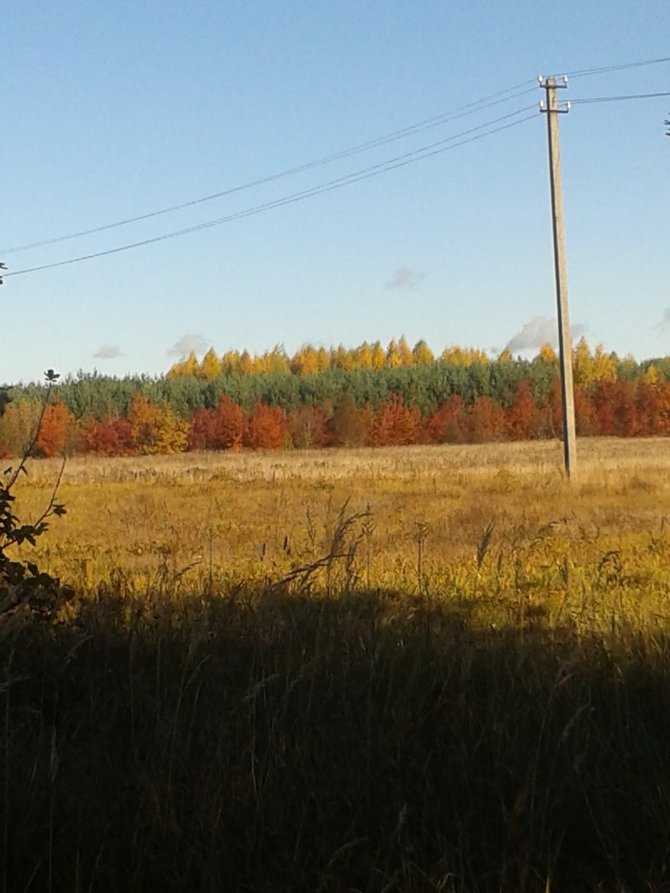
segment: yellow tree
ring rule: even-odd
[[[210,348],[205,354],[199,366],[198,375],[199,377],[209,381],[219,377],[222,372],[222,363],[213,348]]]
[[[397,368],[402,366],[402,358],[396,340],[391,338],[387,347],[386,354],[386,363],[385,365],[391,368]]]
[[[411,349],[404,335],[399,338],[398,345],[398,351],[402,366],[410,366],[414,365],[414,357]]]
[[[557,355],[551,344],[547,342],[541,346],[538,353],[538,357],[548,363],[555,364],[559,361]]]
[[[331,350],[331,355],[330,364],[332,368],[346,370],[350,370],[354,368],[354,358],[352,352],[341,344],[336,348]]]
[[[415,365],[429,365],[433,363],[435,358],[433,354],[425,340],[421,339],[414,345],[412,353]]]
[[[37,400],[22,399],[8,403],[0,417],[0,455],[21,456],[32,440],[36,432],[41,412],[41,404]]]
[[[245,349],[240,356],[237,371],[244,375],[251,375],[254,371],[254,361],[249,352]]]
[[[318,368],[319,372],[325,371],[330,368],[330,353],[323,346],[318,348],[317,353]]]
[[[386,354],[379,340],[376,340],[371,347],[371,354],[372,368],[376,370],[384,368],[386,364]]]
[[[221,359],[221,366],[223,374],[228,374],[237,372],[239,368],[240,358],[239,352],[235,350],[225,352]]]
[[[288,358],[282,345],[275,345],[275,347],[264,355],[265,365],[265,370],[267,373],[284,374],[290,371]]]
[[[511,350],[507,347],[500,352],[497,358],[497,362],[500,364],[507,364],[513,361],[513,356]]]
[[[188,357],[182,359],[172,365],[167,374],[167,378],[174,378],[194,376],[199,374],[200,368],[195,352],[191,352]]]
[[[574,382],[576,386],[586,387],[595,381],[594,373],[595,369],[594,363],[594,359],[586,339],[582,337],[574,349],[572,357]]]
[[[354,352],[354,362],[356,368],[367,369],[371,369],[373,359],[372,348],[365,340],[361,345],[356,348]]]
[[[300,375],[305,375],[316,374],[319,370],[319,358],[316,350],[311,344],[304,344],[293,356],[290,363],[291,371]]]
[[[147,455],[165,453],[173,453],[182,451],[186,448],[189,424],[179,418],[169,406],[164,407],[154,404],[145,395],[137,394],[132,400],[128,415],[128,421],[131,427],[134,446],[139,453]]]
[[[595,350],[593,358],[593,381],[612,381],[616,380],[616,362],[613,355],[605,353],[603,345],[599,344]]]
[[[454,365],[468,365],[465,351],[459,345],[450,345],[443,350],[440,358],[443,363]]]

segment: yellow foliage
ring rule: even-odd
[[[417,365],[429,365],[434,362],[434,356],[431,350],[425,340],[421,339],[414,346],[412,353],[413,353],[414,363]]]
[[[156,405],[143,395],[139,394],[133,398],[128,415],[128,420],[132,428],[134,444],[139,453],[147,455],[177,453],[186,449],[189,424],[180,419],[170,407]]]
[[[558,362],[558,358],[556,352],[550,343],[546,343],[542,345],[538,353],[538,357],[545,361],[545,362],[554,364]]]
[[[212,380],[220,376],[222,372],[222,364],[213,348],[210,348],[204,355],[199,367],[198,376],[207,380]]]
[[[497,362],[501,364],[509,363],[513,361],[513,357],[512,353],[510,349],[506,347],[506,348],[501,351],[497,358]]]

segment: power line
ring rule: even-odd
[[[34,242],[1,249],[2,253],[7,254],[45,246],[94,234],[142,221],[224,197],[335,162],[351,156],[413,135],[506,102],[535,91],[535,80],[527,80],[441,114],[428,118],[387,134],[288,169],[249,181],[239,185],[178,204],[98,226]],[[653,59],[567,72],[569,77],[582,77],[661,64],[670,61],[670,56]]]
[[[7,254],[45,246],[86,236],[142,221],[224,197],[338,161],[359,153],[399,140],[485,110],[536,91],[535,81],[530,80],[489,95],[445,113],[425,119],[390,133],[288,169],[252,180],[236,186],[181,203],[121,220],[55,237],[13,247],[0,249],[3,254]]]
[[[445,152],[517,126],[536,117],[537,111],[518,120],[506,123],[474,135],[466,136],[498,122],[537,108],[533,105],[521,109],[451,137],[436,142],[388,160],[316,186],[229,215],[157,236],[89,254],[6,273],[5,277],[22,275],[73,264],[145,246],[218,226],[291,204],[371,178]]]
[[[595,68],[564,72],[561,73],[573,78],[592,76],[626,70],[651,66],[670,62],[670,56],[653,59],[613,65]]]
[[[592,97],[573,99],[569,100],[573,104],[602,103],[621,101],[625,101],[640,100],[661,97],[670,96],[670,91],[662,92],[639,94],[620,95],[600,97]]]

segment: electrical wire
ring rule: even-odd
[[[562,72],[563,75],[574,78],[593,76],[607,73],[651,66],[670,62],[670,56],[653,59],[621,64],[607,66],[596,68],[578,70],[574,71]]]
[[[600,97],[593,97],[570,99],[571,104],[604,103],[610,102],[625,101],[640,100],[661,97],[670,96],[670,91],[662,92],[640,94],[620,95]]]
[[[413,135],[495,106],[533,92],[536,88],[535,80],[528,80],[493,93],[447,112],[428,118],[368,141],[344,149],[300,165],[191,200],[110,223],[38,241],[1,249],[1,254],[9,254],[80,238],[160,216],[227,196],[326,165],[351,156]],[[567,72],[566,76],[583,77],[655,65],[670,62],[670,56],[653,59]],[[572,102],[609,101],[605,99],[574,100]]]
[[[535,91],[537,83],[533,80],[528,80],[493,93],[447,112],[428,118],[368,141],[349,147],[314,160],[201,197],[125,219],[47,239],[8,248],[0,249],[2,254],[14,253],[91,235],[163,215],[224,197],[338,161],[451,122],[523,96]],[[577,78],[638,68],[670,62],[670,56],[653,59],[567,72],[566,76]],[[625,96],[599,97],[570,100],[574,104],[632,100],[668,96],[668,92]],[[152,240],[147,240],[132,245],[149,244]],[[86,258],[99,255],[95,254],[82,256]],[[457,135],[447,140],[456,139],[461,135]],[[306,196],[312,193],[307,189]],[[160,236],[159,239],[172,236]]]
[[[305,163],[213,193],[181,203],[121,220],[47,239],[7,248],[0,249],[0,253],[4,255],[41,247],[90,235],[142,221],[235,194],[262,185],[335,162],[351,156],[422,132],[428,129],[440,126],[534,92],[537,88],[535,81],[530,80],[497,92],[442,114],[428,118],[387,134]]]
[[[291,204],[362,181],[417,162],[517,126],[536,117],[537,111],[518,120],[510,121],[480,133],[474,133],[499,122],[521,114],[536,106],[529,106],[463,132],[369,167],[278,199],[219,218],[153,237],[85,255],[5,273],[5,278],[56,268],[122,252],[215,227]]]

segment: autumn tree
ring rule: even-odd
[[[284,437],[284,424],[285,420],[284,411],[278,407],[273,407],[258,401],[249,417],[245,437],[245,443],[253,449],[275,449],[281,447]]]
[[[87,452],[110,456],[119,456],[130,455],[135,452],[132,426],[127,419],[108,416],[98,421],[93,415],[84,420],[81,429],[81,440],[83,449]]]
[[[290,370],[295,374],[304,375],[317,374],[319,371],[319,358],[317,350],[311,345],[305,344],[292,357],[290,363]]]
[[[425,340],[422,339],[417,341],[412,350],[413,360],[414,364],[420,366],[426,366],[435,362],[435,357]]]
[[[465,401],[461,395],[453,395],[441,404],[429,417],[425,426],[429,441],[433,443],[465,443],[468,438],[468,421]]]
[[[505,431],[505,414],[500,404],[487,396],[479,396],[470,407],[468,414],[469,439],[473,442],[481,442],[498,441],[504,439]]]
[[[222,364],[221,360],[217,355],[213,348],[210,348],[204,355],[197,372],[198,376],[208,381],[215,379],[222,374]]]
[[[211,449],[214,435],[214,413],[205,407],[199,407],[191,416],[187,438],[187,450],[204,450]]]
[[[41,413],[40,403],[34,399],[19,399],[11,402],[5,406],[4,411],[0,419],[0,455],[21,456],[32,440],[36,431]]]
[[[328,426],[332,443],[337,446],[353,447],[361,446],[366,442],[368,434],[367,413],[362,411],[357,407],[355,399],[351,393],[345,392],[336,403],[333,413],[329,421]]]
[[[414,365],[414,355],[404,335],[402,335],[398,341],[398,352],[402,366],[407,367]]]
[[[383,347],[378,339],[371,346],[371,363],[372,369],[377,370],[384,368],[386,361],[386,354]]]
[[[74,415],[59,399],[52,403],[45,406],[35,445],[39,454],[45,457],[51,457],[65,454],[73,451],[76,447],[77,425]]]
[[[510,439],[515,440],[532,439],[538,435],[539,412],[534,400],[530,380],[524,379],[518,383],[516,394],[512,404],[506,413],[506,432]]]
[[[186,447],[188,439],[189,425],[180,419],[169,406],[160,406],[153,403],[142,394],[137,394],[133,399],[129,412],[128,418],[133,434],[133,443],[136,450],[141,454],[167,454],[183,451]]]
[[[381,405],[374,416],[371,434],[372,443],[377,446],[414,444],[418,442],[421,429],[421,417],[417,408],[406,406],[403,397],[399,395],[392,394],[389,400]]]
[[[309,404],[303,404],[288,414],[287,425],[293,447],[306,449],[324,446],[327,442],[328,438],[326,426],[326,414],[323,408],[313,406]]]
[[[198,375],[200,370],[200,365],[194,352],[191,352],[186,358],[182,359],[176,363],[168,370],[167,378],[181,378]]]
[[[224,450],[241,448],[246,429],[246,417],[241,407],[227,396],[221,395],[216,410],[212,415],[213,423],[208,448]]]
[[[395,339],[391,339],[387,347],[385,365],[390,368],[397,368],[403,365],[402,358],[397,343]]]
[[[352,370],[355,365],[353,353],[345,348],[342,344],[336,348],[331,350],[330,355],[330,364],[331,368],[345,370]]]

